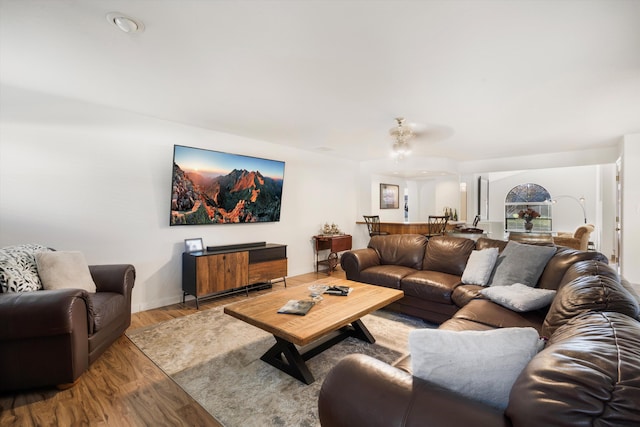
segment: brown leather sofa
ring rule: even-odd
[[[0,391],[24,389],[51,386],[64,386],[73,384],[106,349],[125,332],[131,322],[131,295],[135,279],[135,268],[131,265],[99,265],[88,267],[97,288],[96,294],[77,289],[63,289],[13,293],[0,293]]]
[[[423,235],[400,234],[385,236],[372,236],[367,248],[345,252],[341,258],[341,265],[346,274],[347,279],[371,284],[404,290],[405,297],[387,307],[390,309],[415,316],[434,323],[441,323],[451,318],[458,310],[477,298],[482,287],[474,285],[463,285],[460,280],[472,250],[497,247],[501,252],[508,242],[481,237],[475,242],[471,239],[448,236],[436,236],[427,240]],[[579,251],[568,248],[558,247],[555,254],[548,263],[540,278],[537,286],[546,289],[557,289],[563,275],[570,265],[578,261],[592,259],[607,263],[607,258],[600,253]]]
[[[507,408],[503,411],[463,396],[423,379],[412,376],[410,359],[406,358],[393,366],[364,355],[350,355],[338,363],[330,372],[323,383],[318,402],[320,420],[323,427],[431,426],[543,426],[640,425],[640,329],[640,299],[631,286],[603,261],[602,255],[560,248],[552,257],[537,285],[558,290],[550,307],[532,312],[517,313],[483,298],[477,291],[459,283],[447,292],[453,295],[451,305],[462,307],[438,327],[447,330],[488,330],[506,327],[534,327],[549,340],[544,349],[535,356],[520,374],[512,388]],[[478,241],[479,247],[505,246],[497,241]],[[347,257],[345,265],[355,260]],[[463,242],[448,242],[464,246]],[[382,243],[372,242],[374,247]]]

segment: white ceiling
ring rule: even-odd
[[[159,118],[304,149],[361,160],[382,159],[388,157],[392,141],[388,133],[398,115],[423,126],[426,134],[414,142],[415,155],[445,157],[459,161],[613,147],[624,134],[640,132],[640,0],[560,1],[338,1],[74,0],[0,0],[0,84],[115,107]],[[124,34],[106,21],[107,12],[118,11],[142,20],[146,28],[141,34]]]

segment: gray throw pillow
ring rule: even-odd
[[[504,250],[498,258],[491,278],[488,285],[491,286],[507,286],[516,283],[521,283],[531,287],[535,287],[547,264],[556,251],[556,247],[523,244],[513,241],[509,241]]]
[[[434,329],[419,329],[410,332],[409,343],[413,375],[444,387],[465,396],[500,409],[506,408],[509,400],[509,393],[519,374],[544,345],[544,341],[540,340],[538,332],[533,328],[503,328],[486,331],[454,331]]]
[[[495,286],[482,289],[481,293],[487,297],[492,301],[514,311],[523,312],[535,310],[546,306],[550,304],[555,296],[556,290],[543,289],[530,287],[519,283],[507,286]]]

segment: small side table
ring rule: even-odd
[[[330,275],[335,269],[339,261],[338,253],[352,249],[352,235],[340,234],[342,235],[319,235],[313,236],[315,243],[316,267],[316,272],[319,272],[319,266],[323,264],[328,266],[327,274]],[[329,250],[329,253],[326,259],[319,259],[319,251]]]

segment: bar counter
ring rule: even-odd
[[[380,221],[380,231],[389,233],[390,234],[428,234],[428,222],[384,222]],[[465,224],[465,221],[448,221],[446,229],[448,230],[452,230],[458,225]],[[365,221],[357,221],[356,224],[362,224],[366,225]]]

